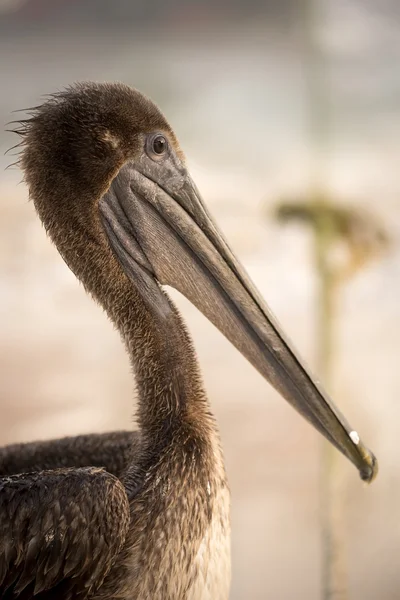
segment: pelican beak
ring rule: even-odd
[[[362,480],[371,482],[378,471],[376,458],[363,444],[358,436],[301,360],[242,266],[229,247],[209,213],[196,187],[182,162],[174,155],[167,164],[153,162],[143,155],[137,161],[125,164],[112,182],[108,191],[100,201],[100,210],[106,233],[127,275],[137,284],[139,272],[142,283],[151,276],[162,285],[169,285],[180,292],[203,313],[289,403],[358,468]]]

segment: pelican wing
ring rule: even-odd
[[[75,598],[85,598],[101,585],[123,544],[129,527],[129,505],[124,487],[116,477],[99,468],[92,467],[79,469],[64,469],[16,475],[0,479],[0,598],[19,598],[26,600],[48,590],[60,600]]]
[[[74,467],[86,467],[91,466],[102,467],[108,472],[119,477],[127,466],[129,461],[134,459],[139,447],[140,437],[139,432],[115,431],[110,433],[81,435],[74,437],[68,437],[46,441],[14,444],[0,448],[0,477],[22,473]]]

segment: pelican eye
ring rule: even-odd
[[[167,145],[167,141],[162,135],[156,137],[153,141],[152,146],[153,151],[158,155],[160,155],[164,153],[166,149]]]
[[[161,134],[157,134],[148,138],[147,145],[147,152],[150,157],[151,158],[156,160],[162,157],[167,153],[168,147],[168,142],[165,136]]]

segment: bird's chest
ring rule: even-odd
[[[167,514],[169,521],[164,528],[156,528],[154,535],[156,541],[152,551],[148,553],[148,562],[142,571],[143,579],[140,585],[140,592],[137,597],[143,600],[150,597],[156,600],[228,600],[231,574],[230,537],[230,501],[228,488],[224,486],[216,491],[211,503],[206,508],[201,499],[201,491],[197,489],[197,500],[194,492],[191,500],[179,501],[181,508],[176,511],[171,507]]]
[[[187,595],[187,600],[228,600],[231,577],[231,551],[229,510],[230,502],[229,489],[220,490],[215,500],[215,507],[211,521],[200,544],[192,566],[194,574],[193,581]]]
[[[194,472],[169,474],[158,473],[151,488],[132,507],[132,528],[129,542],[126,548],[123,569],[124,589],[116,597],[134,600],[222,600],[228,600],[230,581],[230,496],[223,468],[207,474]]]

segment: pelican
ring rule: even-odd
[[[0,598],[41,599],[228,600],[230,581],[230,497],[217,425],[206,395],[193,345],[179,312],[162,288],[167,284],[184,294],[228,339],[279,392],[304,417],[355,465],[363,480],[371,481],[377,470],[377,462],[301,361],[213,220],[186,168],[184,156],[172,129],[156,105],[137,91],[121,84],[82,83],[50,97],[17,129],[22,137],[21,165],[37,214],[66,264],[119,330],[134,371],[138,396],[138,432],[88,436],[5,448],[1,455],[0,504]]]

